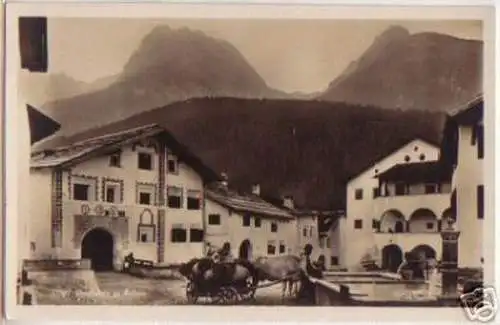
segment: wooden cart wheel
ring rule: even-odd
[[[195,283],[189,282],[188,283],[186,287],[186,295],[188,302],[193,304],[197,302],[198,298],[198,296],[196,292],[196,288],[194,284]]]
[[[242,300],[240,295],[237,290],[233,287],[227,287],[225,291],[225,297],[226,301],[224,301],[228,304],[235,304],[241,301]]]

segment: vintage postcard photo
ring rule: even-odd
[[[366,306],[396,320],[409,320],[428,315],[448,315],[446,320],[493,320],[499,306],[494,285],[493,160],[492,21],[489,8],[416,8],[395,9],[308,7],[299,12],[292,7],[143,5],[125,6],[7,4],[7,110],[7,218],[7,312],[18,317],[50,317],[48,310],[103,315],[112,310],[122,317],[140,312],[127,307],[149,307],[154,315],[173,307],[186,316],[220,315],[220,308],[250,320],[276,320],[286,313],[290,320],[308,320],[309,308],[333,321],[336,313],[358,318]]]

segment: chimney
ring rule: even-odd
[[[284,196],[283,199],[283,206],[289,209],[294,209],[294,204],[293,197],[291,196]]]
[[[260,184],[256,184],[252,185],[252,194],[259,196],[260,196]]]

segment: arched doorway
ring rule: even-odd
[[[382,250],[382,268],[395,273],[401,264],[403,260],[403,253],[401,249],[398,245],[392,244],[385,246]]]
[[[100,228],[95,228],[86,234],[82,241],[81,251],[82,259],[90,259],[92,269],[95,271],[109,271],[113,269],[113,250],[114,246],[113,237],[107,230]]]
[[[425,244],[421,244],[413,248],[412,251],[417,256],[423,260],[436,259],[436,251],[430,246]]]
[[[240,244],[239,251],[239,258],[248,260],[251,259],[252,255],[252,247],[250,241],[247,239]]]

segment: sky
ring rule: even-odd
[[[175,29],[185,27],[195,30],[200,30],[210,36],[228,41],[234,45],[267,83],[270,87],[290,92],[314,92],[322,90],[346,68],[348,64],[359,57],[371,45],[375,38],[392,25],[397,25],[407,28],[410,33],[427,32],[436,32],[468,39],[482,39],[482,27],[480,21],[438,21],[336,20],[235,20],[228,19],[210,20],[162,19],[110,18],[55,18],[49,20],[50,73],[63,73],[77,80],[91,82],[99,78],[118,74],[144,37],[157,25],[167,25]]]

